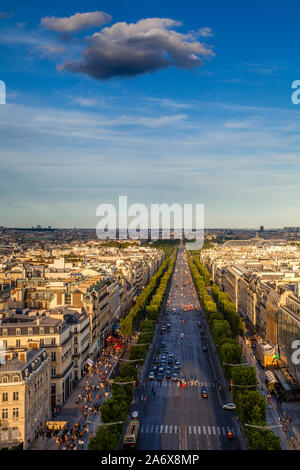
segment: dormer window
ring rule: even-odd
[[[19,382],[19,376],[17,375],[16,374],[13,378],[13,382]]]

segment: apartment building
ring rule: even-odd
[[[3,342],[5,348],[9,351],[18,350],[24,348],[34,349],[45,348],[50,359],[51,365],[51,408],[62,406],[72,390],[73,377],[72,344],[72,334],[70,329],[65,321],[47,316],[38,317],[36,316],[31,317],[24,315],[13,314],[6,317],[2,318],[0,322],[0,338]]]
[[[21,444],[25,450],[35,438],[37,433],[42,427],[47,419],[51,418],[50,393],[50,359],[45,349],[25,349],[27,348],[7,353],[5,364],[0,364],[0,449],[8,449]]]

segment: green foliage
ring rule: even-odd
[[[97,429],[95,437],[91,439],[88,444],[88,450],[99,450],[104,451],[113,450],[117,450],[120,438],[124,425],[113,425],[111,426],[101,426]]]

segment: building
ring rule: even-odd
[[[8,449],[21,444],[23,445],[23,449],[27,449],[30,444],[35,438],[38,432],[43,426],[46,420],[51,417],[50,394],[50,359],[45,349],[24,349],[17,352],[6,353],[6,363],[0,365],[0,449]]]
[[[0,326],[0,337],[4,345],[8,352],[25,348],[34,349],[45,348],[50,359],[51,363],[51,404],[52,408],[63,405],[72,390],[73,382],[74,378],[73,373],[72,350],[72,334],[70,329],[65,321],[47,316],[40,317],[15,314],[1,319]]]

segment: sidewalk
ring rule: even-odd
[[[257,389],[261,395],[263,395],[266,399],[266,412],[267,424],[270,426],[276,426],[283,425],[280,427],[272,428],[272,432],[280,438],[281,444],[283,450],[296,450],[297,434],[300,430],[296,428],[293,422],[290,425],[288,418],[292,416],[294,422],[294,413],[288,411],[291,407],[292,404],[299,413],[299,423],[300,421],[300,403],[295,402],[291,403],[285,403],[279,404],[274,396],[271,396],[271,400],[269,403],[268,394],[268,390],[265,381],[265,373],[258,363],[254,355],[251,347],[243,342],[244,356],[249,365],[255,368],[258,381],[258,385]],[[284,432],[283,420],[284,414],[285,410],[286,426],[286,432]],[[295,443],[293,448],[289,443],[291,438],[293,438]]]
[[[52,420],[63,421],[67,421],[68,425],[70,438],[69,443],[70,443],[72,430],[76,424],[80,432],[76,433],[75,442],[82,441],[81,446],[75,448],[86,449],[92,432],[95,434],[97,428],[101,423],[99,408],[103,402],[111,396],[111,391],[109,386],[106,382],[114,372],[122,355],[118,357],[109,356],[104,358],[108,364],[104,365],[102,357],[95,359],[96,371],[94,368],[82,378],[68,398],[60,412],[54,415]],[[31,446],[31,450],[59,450],[63,448],[56,442],[56,436],[46,438],[42,436],[35,440]],[[101,372],[103,376],[101,379]]]

